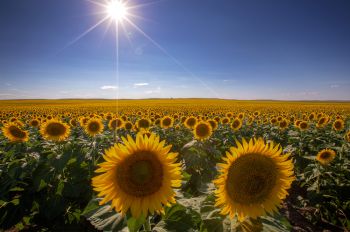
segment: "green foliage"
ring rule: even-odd
[[[178,161],[182,163],[183,177],[181,189],[177,190],[177,203],[169,207],[165,207],[165,214],[144,216],[137,219],[131,217],[130,213],[123,215],[114,211],[109,204],[99,205],[100,199],[95,197],[90,182],[97,164],[103,161],[102,153],[115,142],[122,142],[120,137],[129,134],[134,138],[136,133],[120,130],[115,138],[111,131],[105,131],[103,135],[91,139],[79,128],[73,128],[70,138],[64,142],[50,142],[42,140],[37,129],[30,128],[31,137],[27,143],[9,143],[0,132],[0,229],[10,229],[42,231],[67,230],[89,230],[118,231],[122,230],[137,231],[146,231],[148,220],[153,231],[199,231],[203,232],[242,231],[253,228],[265,231],[291,231],[294,225],[289,213],[279,213],[241,222],[220,214],[220,209],[214,206],[215,202],[213,180],[218,174],[216,164],[222,162],[222,158],[231,146],[235,146],[235,139],[259,137],[280,143],[286,152],[291,153],[295,166],[296,180],[285,203],[290,205],[309,223],[316,228],[327,228],[331,230],[350,229],[350,178],[350,145],[344,141],[343,134],[332,130],[331,125],[321,128],[316,128],[314,123],[310,123],[310,128],[302,132],[291,124],[284,131],[272,124],[259,124],[255,122],[251,125],[244,124],[237,133],[230,129],[229,125],[219,125],[209,140],[201,141],[194,140],[192,131],[182,126],[178,129],[173,128],[165,129],[154,127],[150,129],[172,145],[172,152],[179,152]],[[315,159],[318,152],[325,148],[334,149],[338,155],[328,166],[321,166]]]

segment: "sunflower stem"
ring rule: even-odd
[[[143,225],[146,232],[151,232],[152,231],[151,228],[150,221],[148,220],[150,220],[149,216],[147,216],[145,221],[144,225]]]

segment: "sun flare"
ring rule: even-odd
[[[115,20],[116,22],[120,22],[127,17],[128,13],[126,4],[121,1],[116,0],[112,0],[106,5],[106,9],[107,13],[110,18]]]

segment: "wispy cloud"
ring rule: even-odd
[[[135,83],[133,84],[134,86],[135,87],[148,86],[150,84],[148,83]]]
[[[231,82],[235,82],[237,80],[233,79],[224,79],[223,82],[226,83]]]
[[[298,92],[288,92],[283,94],[284,96],[289,97],[312,97],[319,96],[320,94],[319,92],[315,91],[302,91]]]
[[[161,91],[161,87],[159,86],[156,88],[158,89],[150,90],[145,91],[145,94],[151,94],[160,93]]]
[[[104,85],[106,86],[101,86],[100,89],[105,90],[113,90],[119,88],[117,86],[109,85]]]
[[[341,86],[337,84],[333,84],[329,86],[331,87],[329,88],[339,88]]]

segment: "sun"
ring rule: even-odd
[[[121,1],[117,0],[111,0],[106,6],[106,10],[109,17],[117,22],[121,22],[122,21],[127,17],[128,13],[126,4]]]

